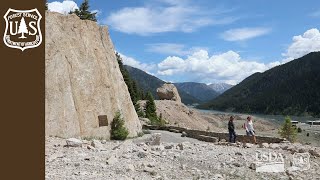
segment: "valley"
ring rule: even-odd
[[[276,66],[253,61],[243,61],[238,53],[231,50],[221,54],[213,54],[210,58],[207,50],[188,52],[184,46],[177,46],[181,56],[171,54],[162,62],[142,63],[119,52],[121,45],[129,44],[130,50],[139,47],[121,40],[115,40],[115,47],[110,36],[114,35],[118,29],[97,23],[96,12],[89,11],[88,1],[83,1],[82,9],[68,14],[46,11],[45,67],[46,65],[45,104],[45,165],[46,179],[118,179],[133,180],[210,179],[214,180],[241,179],[281,179],[285,180],[300,179],[316,179],[320,177],[320,125],[307,125],[306,121],[317,120],[320,115],[320,52],[311,52],[286,63],[280,63]],[[283,156],[280,162],[273,162],[272,157],[265,162],[258,157],[268,153]],[[248,116],[252,117],[252,124],[248,123],[247,128],[251,127],[252,136],[248,135],[244,127]],[[282,164],[284,169],[276,174],[277,168],[269,167],[269,163]],[[175,72],[185,77],[172,81],[163,77],[176,76]],[[271,172],[257,172],[264,162]],[[228,138],[234,131],[238,138],[233,142]],[[148,47],[145,52],[154,53],[155,49]],[[308,161],[300,160],[303,155],[308,155]],[[151,37],[148,33],[143,35],[146,40]],[[311,166],[307,169],[303,169],[306,162]],[[147,69],[156,68],[151,74]],[[172,52],[172,48],[161,49]],[[284,120],[287,115],[293,119]],[[301,122],[293,125],[292,121]],[[173,5],[178,2],[169,2]]]

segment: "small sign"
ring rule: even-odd
[[[106,126],[108,126],[108,122],[107,115],[100,115],[98,116],[99,122],[99,127]]]

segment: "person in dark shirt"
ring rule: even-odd
[[[228,123],[229,138],[229,142],[231,143],[235,143],[236,139],[236,135],[235,131],[234,122],[233,123],[234,117],[232,116],[230,116],[230,119]]]

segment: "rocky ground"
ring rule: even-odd
[[[138,180],[151,179],[181,179],[185,180],[190,179],[257,179],[320,179],[320,150],[310,146],[303,146],[300,144],[283,143],[279,144],[265,144],[261,145],[245,144],[238,143],[234,144],[229,144],[225,142],[220,142],[216,144],[203,142],[185,137],[180,137],[181,134],[162,131],[152,131],[153,134],[146,134],[142,137],[121,141],[89,140],[80,140],[74,139],[68,140],[55,137],[46,137],[46,167],[46,179],[134,179]],[[284,156],[286,172],[277,173],[259,173],[255,171],[255,157],[257,152],[271,152],[280,153]],[[305,171],[295,171],[291,166],[294,152],[307,152],[311,153],[310,160],[310,169]]]

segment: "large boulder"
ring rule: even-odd
[[[124,81],[115,56],[115,51],[106,26],[102,27],[95,22],[87,20],[81,20],[75,15],[63,15],[58,13],[46,11],[45,56],[45,123],[46,135],[54,135],[66,138],[71,137],[101,137],[105,139],[110,138],[111,123],[117,111],[120,111],[122,116],[129,131],[129,137],[135,137],[141,130],[141,125],[136,112],[132,103],[128,89]]]
[[[176,101],[181,103],[181,99],[180,97],[177,89],[173,84],[169,83],[166,83],[161,86],[162,87],[157,88],[157,94],[160,100],[171,100]]]

